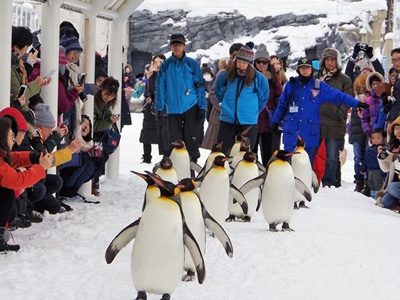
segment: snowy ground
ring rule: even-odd
[[[323,189],[316,195],[308,210],[304,209],[295,212],[290,226],[296,231],[273,233],[267,231],[267,225],[260,212],[255,215],[251,223],[231,223],[223,224],[233,243],[234,258],[228,258],[217,240],[208,237],[205,259],[207,272],[204,284],[200,286],[197,282],[182,283],[172,295],[172,299],[196,300],[203,299],[229,300],[250,299],[272,299],[276,300],[295,299],[335,299],[392,300],[400,298],[397,283],[400,274],[398,250],[400,246],[399,232],[400,216],[390,211],[376,207],[372,200],[352,191],[352,161],[348,161],[343,168],[343,187],[339,189]],[[111,265],[105,264],[104,253],[109,243],[120,230],[139,217],[145,183],[128,171],[133,170],[150,170],[150,165],[139,164],[142,148],[138,141],[141,126],[142,114],[133,113],[133,126],[124,128],[121,149],[121,176],[117,183],[102,178],[100,204],[71,203],[75,211],[54,216],[46,215],[43,222],[26,229],[20,229],[14,232],[15,241],[21,245],[20,252],[0,255],[0,299],[28,300],[73,300],[77,299],[96,300],[131,300],[137,297],[130,276],[130,257],[132,243],[122,250]],[[161,299],[159,295],[148,295],[149,300]],[[202,156],[203,160],[208,152],[204,151]]]

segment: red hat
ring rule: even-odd
[[[15,122],[17,126],[17,131],[27,131],[27,123],[24,117],[21,112],[17,109],[12,107],[8,107],[0,111],[0,117],[9,117],[12,119],[13,123]]]

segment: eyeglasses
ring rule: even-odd
[[[256,64],[264,64],[265,65],[269,63],[269,61],[267,60],[256,60],[256,62],[255,60]]]
[[[392,58],[392,63],[395,63],[400,62],[400,58],[394,59],[396,58]]]

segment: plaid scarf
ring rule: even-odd
[[[327,71],[324,67],[321,71],[321,73],[320,80],[323,81],[328,81],[336,74],[337,70],[337,68],[331,69],[333,70]]]

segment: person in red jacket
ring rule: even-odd
[[[5,227],[10,216],[15,198],[20,191],[34,184],[45,177],[45,170],[51,166],[51,154],[37,156],[30,152],[10,152],[14,144],[16,132],[12,128],[12,121],[8,118],[0,117],[0,199],[3,201],[0,201],[0,252],[11,251],[18,251],[21,246],[7,244],[6,228]]]

